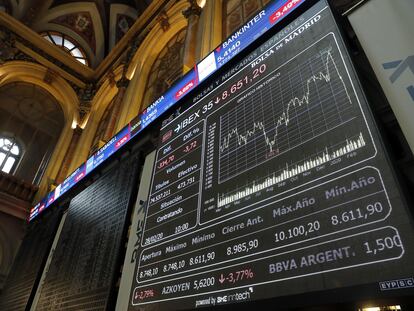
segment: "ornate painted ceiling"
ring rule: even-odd
[[[0,10],[5,11],[38,33],[51,32],[57,32],[69,37],[83,49],[88,57],[91,66],[96,67],[128,30],[139,16],[143,12],[153,0],[91,0],[87,1],[67,0],[0,0]]]

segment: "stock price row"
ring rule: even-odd
[[[356,269],[374,263],[397,260],[404,254],[404,248],[398,230],[390,226],[338,238],[332,238],[326,241],[284,252],[274,252],[240,264],[229,264],[224,267],[214,268],[204,272],[195,271],[190,275],[175,278],[171,280],[157,281],[153,283],[140,285],[134,289],[133,304],[139,304],[145,302],[153,302],[166,300],[178,296],[199,296],[204,294],[242,286],[253,287],[264,283],[286,281],[306,276],[349,269]]]
[[[228,262],[247,260],[251,257],[260,256],[278,249],[299,247],[301,243],[310,242],[314,240],[326,240],[343,232],[385,220],[390,214],[392,209],[386,192],[383,186],[381,177],[376,169],[368,167],[331,181],[324,183],[269,204],[257,208],[233,218],[195,232],[186,236],[146,249],[141,253],[137,276],[139,282],[151,281],[202,269]]]

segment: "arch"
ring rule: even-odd
[[[118,124],[118,130],[127,123],[140,112],[141,104],[141,98],[143,97],[148,76],[151,69],[158,55],[167,43],[180,31],[188,25],[187,19],[183,16],[182,12],[189,6],[188,2],[184,0],[180,0],[166,12],[170,26],[168,30],[164,31],[158,22],[149,33],[139,47],[132,59],[127,70],[126,77],[131,80],[124,101],[123,107]]]
[[[75,155],[69,168],[69,172],[73,171],[87,159],[98,125],[105,111],[116,95],[119,90],[113,80],[118,81],[122,76],[124,66],[120,65],[114,72],[114,77],[112,81],[108,76],[102,83],[94,97],[91,106],[91,110],[88,118],[82,125],[84,129],[76,149]]]
[[[50,161],[40,184],[38,192],[35,199],[39,199],[42,195],[46,194],[48,186],[48,178],[55,179],[57,175],[71,140],[73,132],[72,125],[79,123],[79,115],[78,113],[79,103],[77,95],[68,83],[58,75],[54,75],[53,81],[47,83],[43,80],[48,69],[40,65],[21,61],[10,61],[0,67],[0,87],[13,82],[24,82],[37,85],[47,91],[57,100],[63,111],[65,123],[63,129],[50,160]]]
[[[92,49],[89,44],[85,41],[86,40],[77,34],[77,33],[70,29],[66,27],[60,25],[50,23],[42,25],[42,27],[37,29],[36,31],[40,34],[47,31],[55,31],[66,35],[73,39],[78,44],[79,44],[86,54],[89,61],[89,67],[93,68],[96,67],[97,61],[96,57]]]
[[[86,51],[91,62],[91,67],[96,67],[99,62],[104,58],[105,39],[102,21],[97,7],[94,2],[71,2],[73,3],[59,5],[49,10],[32,26],[34,30],[38,32],[50,30],[55,30],[67,34],[78,42],[84,49]],[[52,23],[50,21],[61,16],[65,15],[78,13],[84,11],[89,12],[92,19],[93,27],[95,35],[96,47],[96,53],[94,53],[88,43],[79,35],[74,31],[67,27]]]
[[[90,67],[92,65],[91,61],[93,61],[95,57],[93,57],[93,53],[89,46],[90,45],[85,45],[89,48],[87,52],[84,48],[84,45],[80,44],[74,39],[70,36],[68,34],[57,31],[52,30],[52,28],[60,28],[58,27],[51,26],[49,30],[39,33],[43,38],[54,44],[66,52],[77,60],[85,65]],[[79,54],[80,52],[81,56],[75,54]]]
[[[96,151],[99,146],[99,142],[101,141],[105,141],[107,138],[105,134],[107,133],[108,129],[110,126],[111,118],[116,110],[116,99],[117,95],[115,95],[112,99],[110,103],[108,104],[97,125],[97,128],[95,132],[89,154],[90,155]],[[113,134],[115,133],[110,133]]]
[[[144,89],[141,105],[141,110],[145,108],[160,96],[167,91],[169,87],[182,77],[184,64],[184,51],[187,28],[183,28],[173,36],[171,40],[166,44],[157,56],[151,67],[147,76],[145,90]]]
[[[170,26],[168,30],[164,31],[159,24],[156,24],[146,37],[134,55],[129,65],[126,76],[131,79],[138,70],[142,75],[143,69],[151,68],[157,56],[162,49],[171,39],[176,33],[186,27],[188,23],[182,13],[188,6],[188,2],[181,0],[166,12],[166,13],[169,18],[169,22]]]

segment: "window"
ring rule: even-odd
[[[8,173],[12,172],[15,168],[16,167],[21,156],[21,151],[16,141],[12,138],[0,137],[0,170],[3,172]]]
[[[88,66],[88,60],[86,54],[80,46],[80,45],[76,43],[73,39],[61,33],[48,31],[41,34],[43,38],[59,47],[74,57],[76,60],[85,65]]]

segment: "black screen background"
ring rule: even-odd
[[[413,257],[411,246],[413,242],[412,221],[388,162],[379,134],[330,9],[321,1],[245,58],[210,84],[211,92],[162,129],[143,235],[141,259],[137,267],[132,292],[132,309],[165,310],[190,308],[223,304],[342,288],[360,285],[370,285],[370,291],[379,294],[379,281],[411,277]],[[284,137],[284,144],[271,146],[276,133],[268,132],[259,144],[259,133],[273,121],[274,125],[281,120],[277,137]],[[279,80],[280,91],[269,94],[266,89]],[[298,99],[291,106],[291,119],[286,116],[289,101],[284,99]],[[276,185],[265,184],[268,176],[280,178]],[[267,66],[265,73],[254,74],[263,63]],[[232,149],[232,155],[225,160],[225,149]],[[224,227],[236,228],[234,232],[223,233]],[[301,227],[305,227],[305,234],[294,235]],[[242,67],[255,59],[258,65]],[[317,221],[321,229],[311,231]],[[313,197],[317,203],[305,205]],[[226,197],[230,203],[218,203]],[[253,223],[251,229],[246,229],[248,222]],[[274,52],[265,54],[271,46]],[[318,254],[322,259],[312,261]],[[293,171],[302,165],[301,172]],[[296,207],[299,200],[304,207]],[[259,183],[266,186],[258,190]]]

